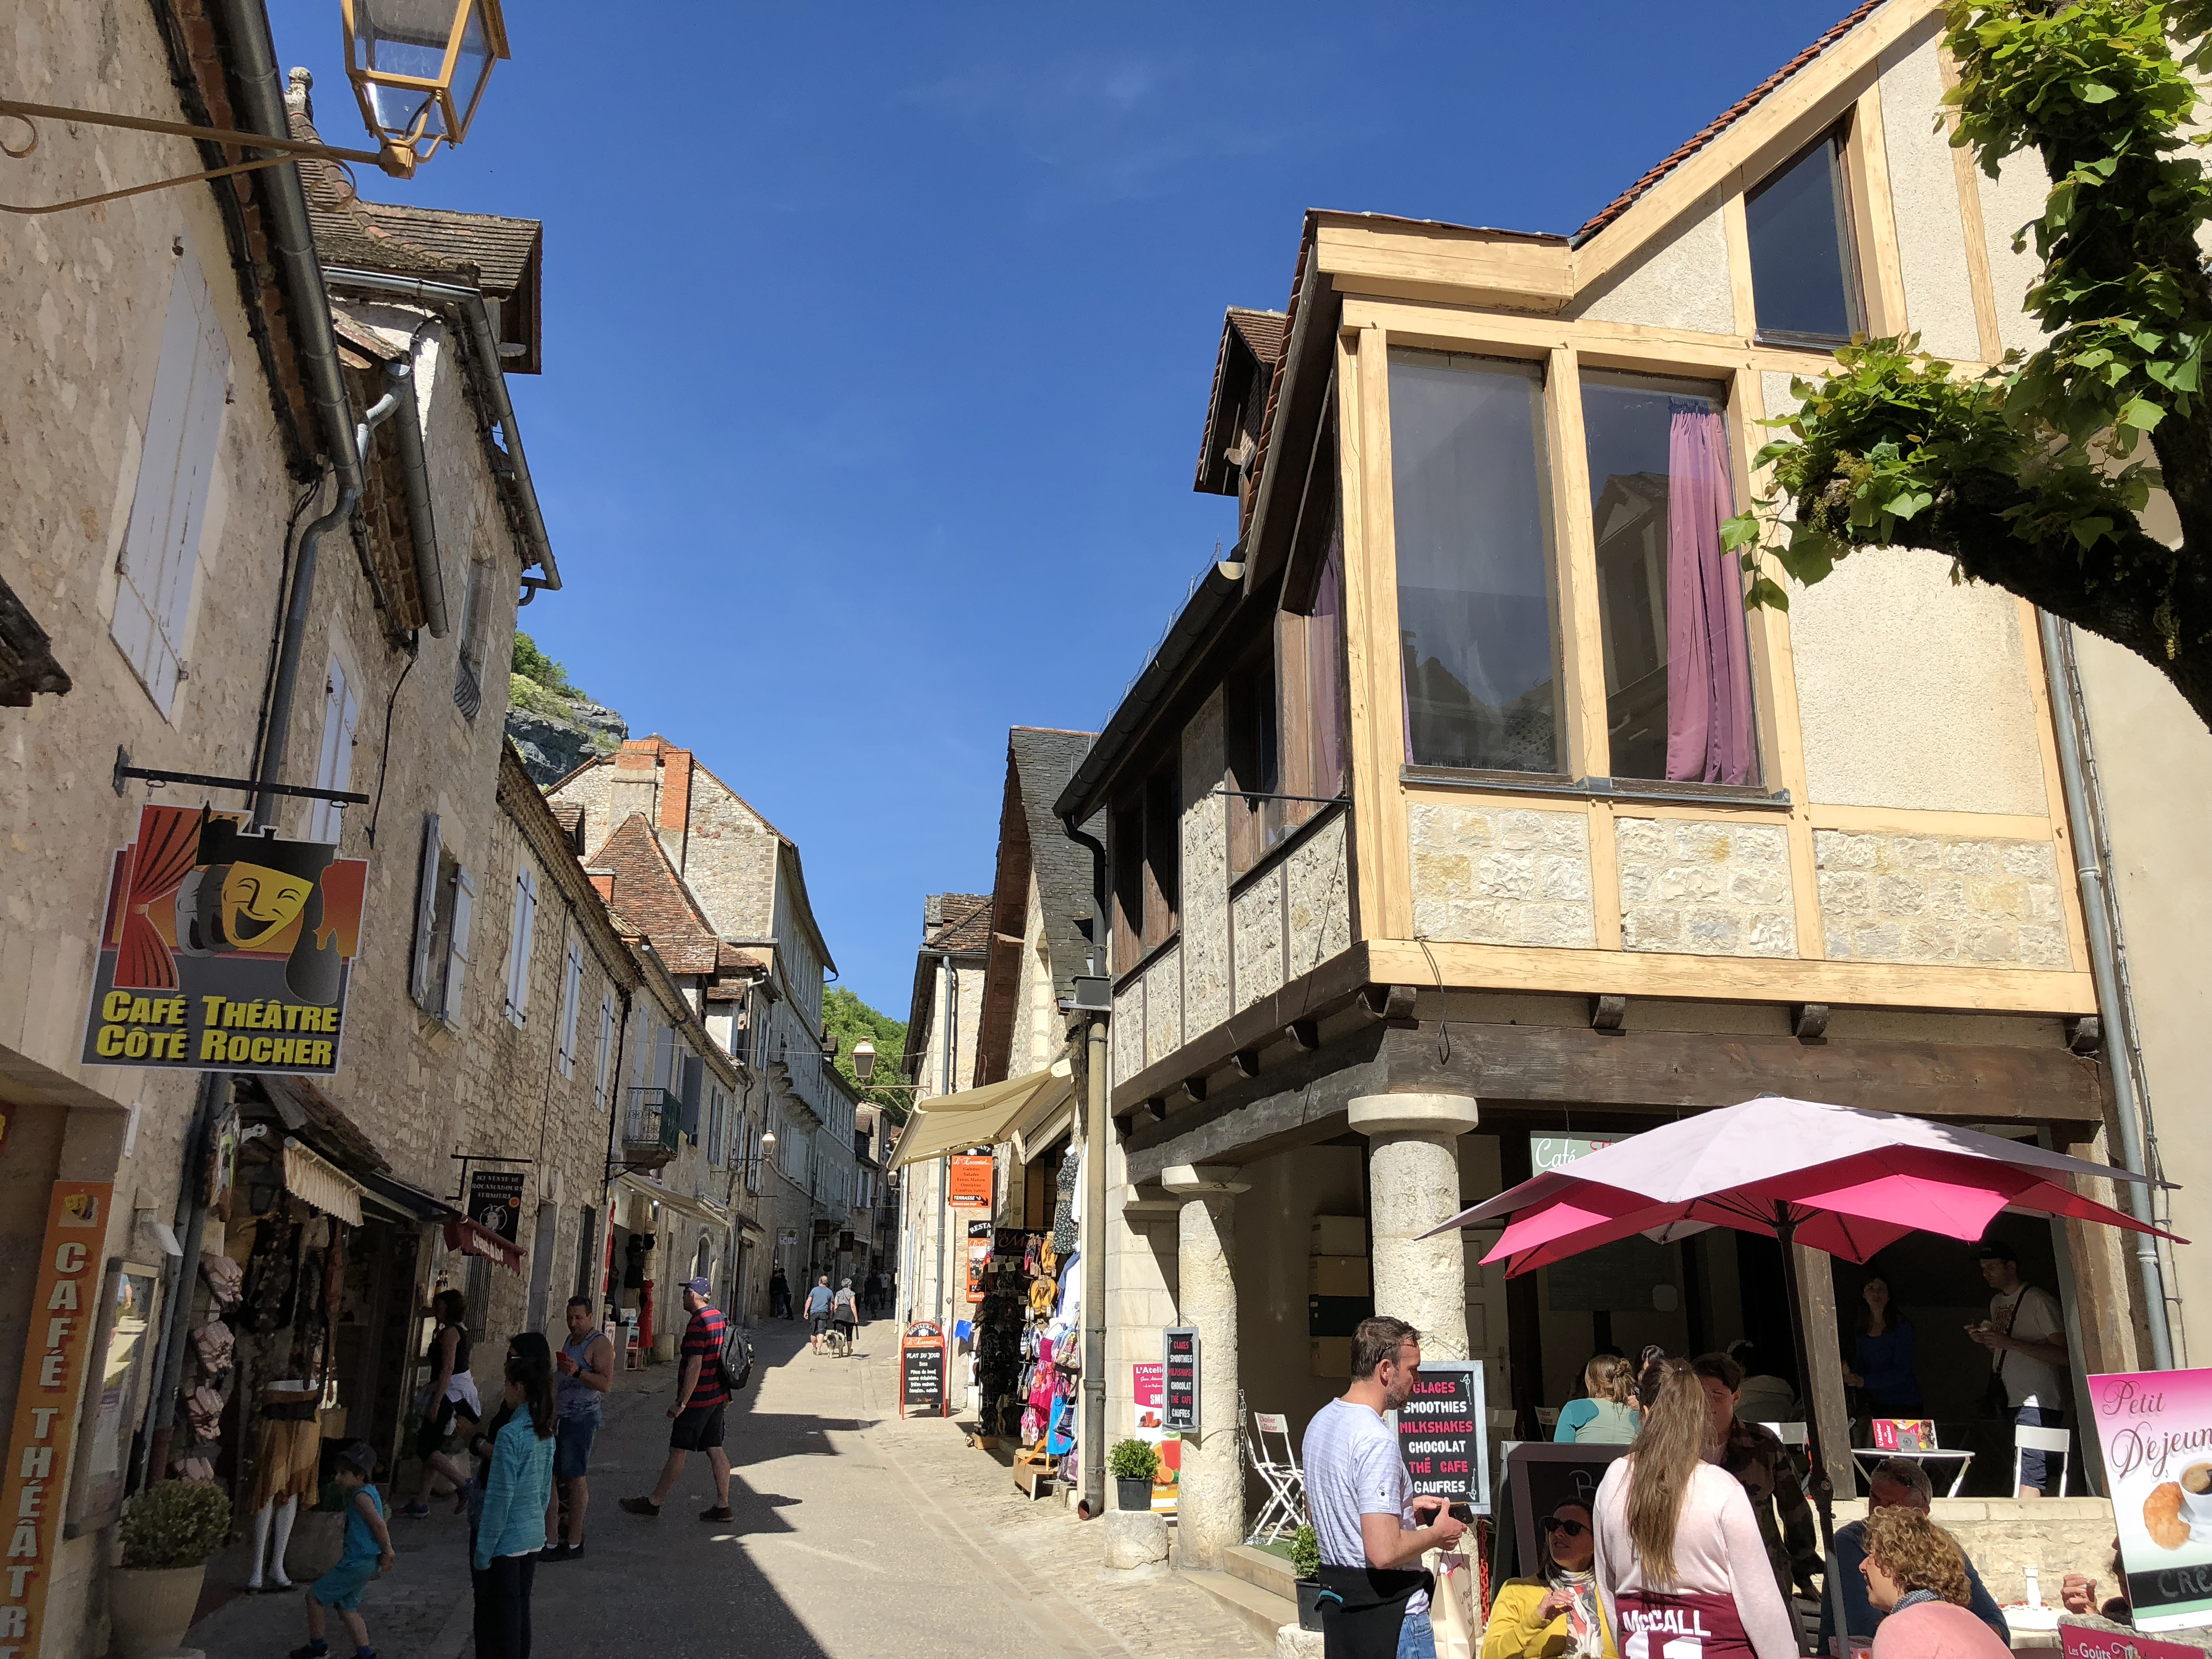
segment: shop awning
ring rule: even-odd
[[[1047,1091],[1038,1096],[1012,1127],[1011,1139],[1016,1158],[1024,1164],[1033,1163],[1073,1128],[1075,1117],[1073,1088],[1062,1091]]]
[[[494,1261],[520,1277],[525,1251],[497,1233],[463,1217],[447,1221],[444,1233],[448,1248]]]
[[[356,1177],[362,1185],[363,1196],[397,1219],[439,1224],[459,1217],[459,1212],[450,1204],[418,1188],[386,1173],[364,1170]]]
[[[363,1224],[360,1201],[365,1188],[295,1139],[288,1136],[283,1144],[284,1186],[288,1193],[314,1208],[356,1227]]]
[[[1072,1068],[1064,1058],[1048,1069],[1006,1081],[932,1099],[909,1119],[901,1135],[891,1164],[895,1169],[970,1146],[994,1144],[1011,1139],[1018,1125],[1033,1122],[1042,1127],[1054,1109],[1067,1103],[1073,1094]]]

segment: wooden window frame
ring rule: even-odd
[[[1286,740],[1279,700],[1283,676],[1279,671],[1279,612],[1277,627],[1253,641],[1224,680],[1224,787],[1232,792],[1227,799],[1229,873],[1232,881],[1245,873],[1279,841],[1286,825],[1283,794],[1290,792],[1282,777]]]
[[[1741,197],[1747,215],[1746,277],[1752,289],[1753,341],[1755,344],[1780,349],[1825,353],[1849,342],[1850,332],[1868,332],[1880,307],[1877,296],[1869,290],[1864,245],[1869,239],[1866,181],[1868,165],[1861,122],[1852,108],[1746,184]],[[1840,218],[1847,304],[1852,312],[1852,331],[1835,337],[1765,328],[1757,320],[1755,275],[1750,266],[1747,216],[1751,199],[1768,184],[1826,145],[1832,145],[1843,210]]]

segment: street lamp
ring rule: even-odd
[[[368,126],[390,151],[404,152],[413,161],[427,160],[441,143],[463,143],[495,60],[510,56],[498,0],[341,0],[347,70]]]
[[[856,1080],[865,1084],[870,1080],[874,1068],[877,1052],[871,1039],[864,1035],[856,1042],[852,1051],[851,1059]]]

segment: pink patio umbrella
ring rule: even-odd
[[[1859,1262],[1915,1229],[1973,1242],[2001,1210],[2094,1221],[2169,1238],[2172,1236],[2073,1191],[2069,1176],[2149,1183],[2149,1177],[1978,1132],[1904,1115],[1770,1096],[1685,1118],[1635,1135],[1518,1185],[1442,1223],[1431,1234],[1505,1218],[1504,1234],[1483,1260],[1504,1263],[1509,1278],[1639,1232],[1664,1242],[1718,1226],[1776,1237],[1783,1244],[1790,1321],[1800,1375],[1812,1386],[1794,1243]],[[1820,1456],[1816,1421],[1808,1425],[1824,1545],[1832,1544],[1831,1492]]]

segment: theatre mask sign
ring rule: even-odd
[[[84,1064],[168,1069],[329,1074],[337,1067],[347,986],[359,942],[367,861],[338,859],[332,843],[292,841],[251,831],[244,814],[147,805],[132,842],[115,854],[82,1056]]]

